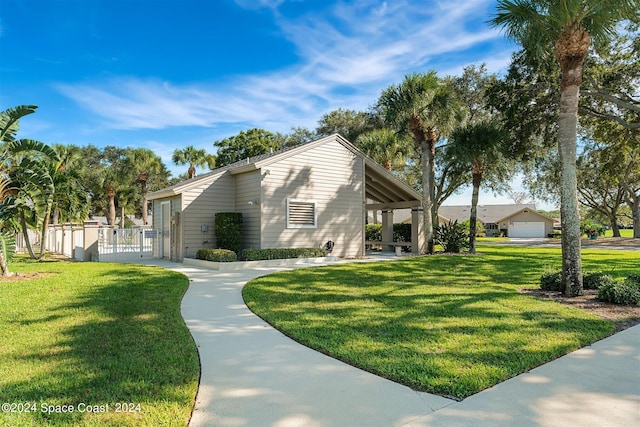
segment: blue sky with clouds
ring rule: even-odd
[[[441,75],[457,75],[467,65],[485,63],[491,72],[504,72],[516,47],[486,23],[495,8],[494,0],[356,0],[352,1],[316,0],[2,0],[0,7],[0,109],[22,104],[38,104],[38,112],[22,120],[20,135],[49,143],[109,145],[152,148],[176,174],[183,172],[169,161],[173,150],[190,144],[214,153],[213,142],[254,126],[283,133],[298,125],[314,129],[321,115],[338,108],[364,110],[374,103],[383,89],[402,80],[407,73],[435,70]],[[487,194],[480,202],[507,201]],[[459,203],[468,203],[464,194]]]

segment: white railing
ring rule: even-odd
[[[111,227],[103,227],[98,230],[98,247],[99,261],[119,261],[132,260],[138,258],[152,258],[156,241],[156,237],[158,233],[154,230],[149,228],[143,228],[123,229]]]

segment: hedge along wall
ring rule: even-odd
[[[215,214],[215,223],[214,227],[215,231],[217,246],[220,249],[226,249],[234,251],[236,254],[240,252],[242,241],[242,228],[243,218],[242,213],[234,212],[220,212]]]

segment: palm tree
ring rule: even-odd
[[[443,84],[434,71],[424,74],[415,74],[407,75],[401,84],[391,86],[383,91],[378,102],[378,107],[383,117],[401,133],[410,136],[421,155],[423,225],[428,254],[434,251],[434,227],[438,224],[437,213],[434,208],[435,188],[435,150],[438,139],[452,130],[453,125],[457,110],[452,92]]]
[[[147,225],[148,221],[147,193],[149,180],[160,174],[166,173],[166,169],[160,158],[151,150],[143,148],[136,148],[129,151],[127,158],[131,168],[135,173],[137,182],[140,183],[142,199],[141,204],[141,212],[143,224]]]
[[[557,140],[561,171],[561,205],[563,280],[565,296],[577,296],[583,294],[582,272],[576,167],[577,117],[580,86],[583,74],[583,65],[593,38],[597,45],[615,33],[617,24],[622,20],[636,17],[639,7],[638,0],[498,0],[497,13],[491,21],[493,25],[505,29],[507,36],[522,45],[528,54],[543,59],[552,53],[560,66],[562,76],[560,89],[561,95]]]
[[[405,166],[407,157],[411,155],[411,148],[406,140],[404,140],[395,132],[388,128],[383,128],[367,132],[358,136],[356,143],[361,150],[374,160],[383,166],[387,171],[391,171],[395,167],[401,167]]]
[[[484,177],[488,174],[496,182],[506,182],[512,168],[508,164],[502,155],[502,144],[506,139],[506,134],[502,127],[495,121],[481,121],[454,130],[449,139],[447,150],[448,155],[453,156],[458,162],[466,164],[470,167],[472,178],[472,199],[470,217],[470,241],[469,252],[475,253],[476,230],[479,189]]]
[[[208,166],[212,170],[215,166],[215,156],[206,153],[205,149],[197,149],[193,146],[188,146],[182,149],[176,149],[173,154],[172,159],[173,162],[178,165],[182,165],[189,164],[188,175],[190,180],[195,177],[196,171],[196,167],[203,167]]]
[[[90,208],[90,203],[89,194],[83,182],[83,172],[85,169],[85,161],[82,150],[79,147],[70,145],[54,145],[53,148],[57,151],[60,158],[60,165],[56,170],[52,171],[55,189],[55,194],[52,213],[52,224],[58,224],[61,222],[70,222],[81,221],[87,218]]]

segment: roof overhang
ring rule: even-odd
[[[421,195],[408,185],[391,174],[389,172],[369,158],[365,156],[365,188],[366,198],[374,202],[367,204],[367,209],[400,209],[418,207],[421,205]]]

